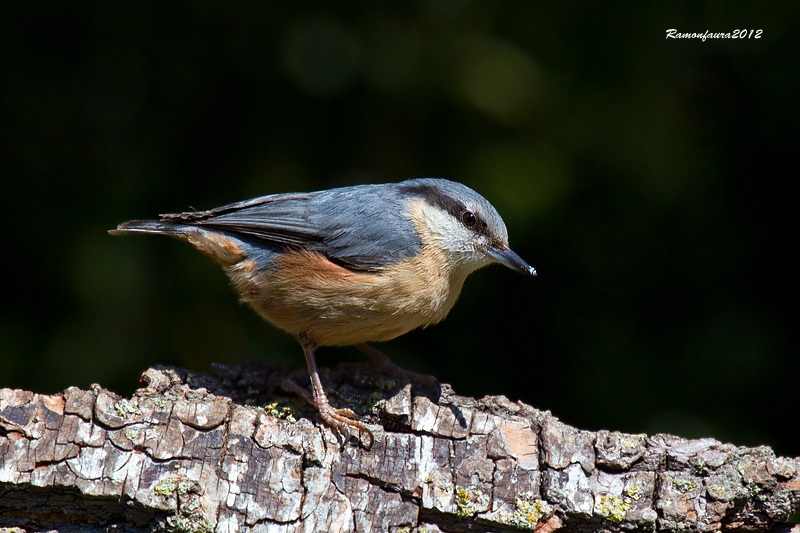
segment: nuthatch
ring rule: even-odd
[[[468,274],[495,261],[524,274],[535,276],[537,272],[508,247],[507,227],[494,207],[483,197],[462,184],[443,179],[423,178],[394,183],[353,186],[308,193],[273,194],[223,206],[207,211],[160,215],[160,220],[135,220],[121,223],[111,235],[134,233],[166,234],[187,241],[222,265],[243,300],[269,322],[295,336],[303,347],[311,379],[312,394],[309,400],[318,410],[323,420],[349,438],[351,427],[368,434],[372,444],[372,434],[350,409],[334,409],[329,403],[317,371],[314,355],[317,346],[357,346],[369,350],[364,343],[390,340],[417,328],[440,322],[453,306]]]

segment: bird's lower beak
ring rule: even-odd
[[[487,254],[495,260],[505,266],[513,270],[532,276],[536,276],[536,272],[535,268],[526,263],[523,259],[509,248],[508,247],[500,248],[491,246],[487,248]]]

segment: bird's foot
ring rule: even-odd
[[[338,431],[343,436],[343,444],[349,441],[353,430],[357,430],[359,441],[363,439],[364,445],[367,449],[371,448],[374,442],[374,436],[371,430],[368,429],[364,423],[360,421],[356,415],[352,410],[345,408],[334,408],[326,402],[323,404],[315,404],[323,420],[329,425]]]
[[[374,442],[374,435],[352,410],[347,408],[336,408],[332,407],[323,391],[321,395],[315,395],[310,393],[305,389],[294,382],[286,379],[283,383],[283,388],[304,398],[313,406],[317,409],[324,422],[336,430],[343,439],[342,444],[344,446],[348,442],[354,430],[356,430],[360,440],[363,436],[367,437],[363,441],[366,448],[370,449]]]

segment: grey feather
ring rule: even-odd
[[[218,230],[244,238],[268,243],[299,247],[321,252],[331,259],[353,269],[374,270],[417,254],[421,246],[421,242],[406,211],[407,197],[396,183],[346,187],[310,193],[271,195],[219,207],[208,211],[161,215],[163,221],[192,225]]]

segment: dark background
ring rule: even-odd
[[[234,362],[249,358],[303,365],[296,341],[266,324],[238,302],[220,268],[185,244],[162,238],[112,238],[105,232],[123,220],[216,205],[265,194],[435,175],[462,181],[487,197],[505,218],[513,248],[540,271],[535,281],[496,266],[475,273],[446,322],[381,346],[401,365],[451,383],[463,395],[504,394],[550,411],[566,422],[584,428],[706,436],[745,445],[770,444],[781,454],[798,455],[800,360],[798,356],[795,195],[797,178],[800,3],[794,2],[600,3],[437,0],[397,3],[349,3],[197,2],[18,2],[4,6],[0,24],[2,103],[0,110],[3,268],[0,325],[0,385],[52,392],[96,382],[128,395],[143,368],[162,362],[206,371],[212,361]],[[764,30],[761,39],[666,40],[670,27],[682,32]],[[320,364],[359,357],[353,349],[321,350]]]

